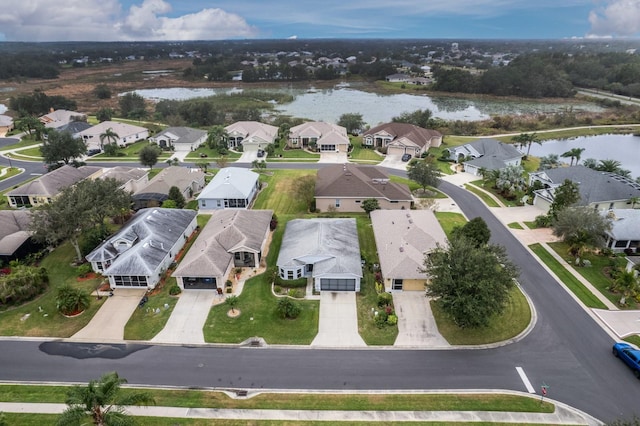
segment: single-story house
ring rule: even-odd
[[[624,252],[628,250],[637,254],[640,246],[640,209],[628,209],[614,209],[603,213],[611,219],[611,229],[605,232],[606,236],[606,246],[615,252]]]
[[[227,140],[229,149],[234,149],[241,145],[244,151],[256,151],[260,149],[265,149],[270,144],[274,142],[278,134],[278,127],[255,121],[240,121],[225,127],[228,136]]]
[[[43,175],[35,180],[26,183],[6,193],[10,206],[16,208],[32,206],[36,206],[48,203],[61,192],[63,188],[73,185],[82,180],[89,178],[96,178],[102,174],[102,168],[93,166],[83,166],[76,168],[69,165],[65,165],[61,167]]]
[[[424,291],[429,279],[426,273],[422,272],[424,265],[425,256],[436,248],[438,244],[442,246],[446,244],[446,236],[435,215],[431,210],[413,210],[409,211],[385,210],[376,210],[370,213],[379,258],[381,271],[386,291]]]
[[[521,165],[524,154],[512,145],[501,142],[495,139],[481,139],[464,145],[444,149],[448,154],[448,158],[463,164],[465,172],[479,176],[482,170],[499,170],[510,165]]]
[[[224,287],[227,278],[231,272],[232,268],[241,267],[258,267],[266,248],[273,211],[269,210],[221,210],[213,213],[207,224],[201,231],[197,238],[172,275],[176,280],[181,289],[215,289]]]
[[[439,147],[442,142],[442,134],[438,131],[427,129],[407,123],[401,123],[391,122],[374,127],[364,132],[363,137],[363,145],[374,148],[387,147],[387,155],[397,155],[410,154],[415,157],[419,157],[431,147]]]
[[[230,208],[239,209],[247,209],[255,198],[260,188],[259,175],[252,171],[244,168],[232,167],[227,167],[220,170],[198,196],[198,206],[200,210],[213,210]]]
[[[170,127],[163,130],[157,134],[149,138],[149,141],[155,143],[162,148],[173,148],[177,151],[194,151],[206,141],[208,134],[206,131],[188,127]]]
[[[204,172],[200,169],[175,166],[171,166],[164,169],[154,177],[145,185],[133,193],[134,209],[136,210],[144,208],[161,206],[164,201],[168,199],[169,191],[171,187],[176,186],[180,191],[186,200],[191,199],[193,195],[201,191],[204,186]]]
[[[546,211],[553,201],[555,189],[567,179],[577,183],[581,197],[578,205],[589,206],[602,211],[606,211],[614,209],[629,209],[633,207],[640,207],[638,202],[633,203],[633,199],[640,199],[640,184],[628,178],[613,173],[598,171],[582,165],[563,167],[535,172],[529,174],[529,184],[533,185],[535,181],[541,182],[544,188],[534,191],[534,199],[533,204]]]
[[[407,74],[401,73],[398,73],[394,74],[386,75],[385,80],[388,82],[407,82],[410,80],[410,76]]]
[[[87,121],[87,115],[79,112],[66,110],[62,109],[53,110],[43,116],[39,117],[40,122],[47,128],[57,129],[70,123],[76,121]]]
[[[315,191],[316,208],[323,212],[333,210],[341,212],[363,212],[362,202],[367,199],[377,199],[380,209],[410,209],[413,204],[413,198],[408,186],[404,184],[391,182],[388,175],[379,167],[368,165],[359,165],[347,163],[323,167],[318,170]]]
[[[88,149],[103,149],[103,144],[112,143],[115,141],[100,140],[100,135],[104,134],[109,129],[119,136],[115,143],[122,147],[132,144],[138,141],[147,139],[149,136],[149,130],[144,127],[119,122],[109,121],[104,121],[79,133],[78,136],[84,140],[87,145]]]
[[[291,148],[314,149],[318,151],[337,152],[348,152],[350,141],[345,127],[330,123],[322,122],[307,122],[291,128],[287,145]]]
[[[5,135],[9,132],[14,129],[14,121],[12,117],[7,115],[4,115],[0,114],[0,135]]]
[[[102,174],[97,178],[102,179],[106,179],[110,178],[114,179],[122,184],[121,187],[125,191],[133,193],[145,186],[149,183],[148,176],[148,170],[142,168],[119,166],[104,169]]]
[[[286,226],[277,262],[279,277],[287,281],[304,277],[313,278],[315,291],[360,291],[360,285],[362,276],[362,267],[356,221],[352,218],[331,219],[327,218],[316,218],[312,219],[295,219],[288,222]]]
[[[94,271],[108,277],[111,288],[143,287],[153,289],[197,226],[197,212],[189,209],[177,209],[147,208],[139,211],[115,234],[101,244],[86,256]]]
[[[59,132],[66,132],[70,134],[75,138],[80,138],[79,134],[84,131],[92,127],[93,126],[85,121],[72,121],[57,128],[56,130]],[[46,138],[46,135],[43,136]]]
[[[27,255],[38,250],[41,246],[34,242],[31,238],[30,226],[31,222],[31,211],[27,210],[0,210],[0,260],[5,263],[15,259],[22,259]]]

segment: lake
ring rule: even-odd
[[[588,158],[593,158],[597,160],[603,160],[610,159],[619,161],[624,169],[630,170],[631,174],[634,179],[640,176],[640,136],[626,135],[599,135],[597,136],[578,137],[570,139],[560,139],[544,141],[542,145],[534,144],[531,146],[530,155],[541,157],[551,154],[561,155],[573,148],[586,148],[581,157],[581,162]],[[563,162],[570,163],[570,158],[560,158]]]
[[[358,89],[358,84],[341,83],[329,89],[299,88],[284,86],[274,88],[258,89],[262,91],[286,93],[294,96],[294,101],[286,104],[277,104],[275,110],[282,114],[318,121],[336,122],[343,113],[360,113],[366,123],[372,126],[389,121],[404,112],[410,112],[420,109],[430,109],[435,117],[447,120],[479,121],[487,119],[494,115],[514,114],[547,113],[559,112],[570,107],[575,111],[602,111],[602,108],[590,103],[550,103],[529,101],[468,99],[410,94],[379,94]],[[138,90],[133,91],[146,99],[157,100],[166,99],[183,100],[232,93],[243,92],[241,88],[163,88]]]

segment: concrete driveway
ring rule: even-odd
[[[321,292],[320,301],[319,324],[319,332],[311,344],[311,346],[322,347],[364,347],[366,345],[358,332],[358,328],[356,304],[356,292]]]
[[[396,313],[398,317],[398,327],[399,333],[393,346],[400,347],[433,348],[451,346],[439,333],[430,307],[428,298],[420,291],[393,292],[393,300]]]
[[[378,166],[394,169],[401,170],[406,170],[408,162],[401,161],[401,155],[387,155],[384,159]]]
[[[320,152],[320,158],[318,163],[347,163],[348,161],[347,153],[341,152]]]
[[[171,343],[190,344],[205,343],[203,332],[203,328],[217,293],[211,290],[187,290],[182,292],[176,305],[166,325],[151,341],[159,343]]]
[[[251,163],[255,160],[265,160],[266,162],[266,153],[265,151],[265,156],[261,158],[258,158],[257,154],[257,150],[250,150],[246,151],[243,151],[240,158],[235,162],[244,163]]]
[[[114,290],[114,295],[107,298],[107,299],[87,325],[71,337],[73,339],[93,341],[102,341],[124,340],[124,328],[129,319],[137,307],[141,299],[146,292],[146,289],[119,289]]]

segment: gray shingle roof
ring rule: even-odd
[[[137,191],[133,195],[133,199],[146,199],[148,194],[161,194],[168,195],[169,191],[172,186],[177,186],[183,193],[194,181],[199,182],[204,182],[204,174],[201,170],[177,166],[171,166],[164,169],[159,173],[145,186]]]
[[[578,183],[581,196],[581,205],[588,205],[594,203],[621,200],[627,200],[633,197],[640,197],[640,185],[631,180],[612,173],[598,171],[581,165],[569,167],[562,167],[554,169],[550,169],[530,174],[534,177],[538,176],[546,181],[551,181],[553,186],[559,186],[567,179],[572,181]]]
[[[522,157],[523,155],[519,150],[512,145],[501,142],[495,139],[481,139],[464,145],[462,148],[468,152],[467,154],[478,158],[463,162],[466,164],[470,164],[479,168],[485,168],[489,170],[497,170],[505,167],[507,161]]]
[[[616,209],[611,211],[612,213],[612,222],[611,220],[612,228],[608,233],[616,240],[640,240],[640,209]]]
[[[203,190],[197,198],[198,200],[203,199],[244,199],[250,196],[258,180],[259,175],[247,169],[235,167],[227,167],[220,170]]]
[[[189,251],[173,274],[176,277],[201,277],[220,276],[224,274],[233,258],[233,252],[242,251],[260,252],[265,236],[268,231],[273,212],[269,210],[229,210],[225,209],[214,212],[211,218],[191,247]]]
[[[153,136],[153,140],[165,135],[171,135],[178,138],[172,143],[177,144],[191,144],[197,141],[207,134],[207,132],[203,130],[187,127],[170,127]]]
[[[158,268],[163,260],[177,241],[182,238],[185,232],[198,213],[194,210],[178,209],[148,208],[137,212],[123,228],[87,255],[86,259],[91,262],[103,262],[107,260],[112,260],[112,264],[104,271],[105,275],[141,275],[149,276]],[[132,245],[120,245],[118,241],[124,241]]]
[[[318,170],[315,194],[316,197],[345,197],[378,198],[401,201],[412,201],[412,196],[407,185],[391,182],[388,175],[376,166],[368,166],[349,164],[338,164],[325,167]]]
[[[48,173],[7,193],[7,195],[16,195],[27,196],[27,195],[52,197],[58,194],[64,188],[72,185],[80,181],[101,170],[101,167],[89,166],[82,166],[78,168],[69,165],[65,165]]]
[[[362,277],[362,271],[358,235],[355,219],[333,219],[317,218],[315,219],[296,219],[288,222],[285,231],[277,263],[278,266],[297,266],[305,264],[314,264],[313,277],[327,274],[336,275],[344,274]]]
[[[31,221],[31,212],[28,210],[0,210],[0,255],[12,255],[31,235],[29,228]]]

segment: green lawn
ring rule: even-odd
[[[284,160],[302,161],[313,162],[319,160],[321,154],[317,153],[313,153],[302,149],[285,149],[286,145],[284,142],[281,142],[279,147],[274,150],[274,154],[268,156],[267,161],[270,162]]]
[[[607,309],[605,305],[588,289],[568,271],[544,248],[539,244],[533,244],[528,247],[553,271],[553,272],[581,301],[585,305],[590,308]]]
[[[350,161],[357,162],[361,162],[369,164],[377,164],[381,162],[385,157],[379,154],[372,148],[363,147],[362,142],[362,136],[358,136],[356,137],[350,136],[351,143],[352,149],[349,155]]]
[[[39,146],[42,142],[40,141],[36,141],[34,137],[32,136],[25,136],[20,139],[20,141],[14,144],[3,147],[2,150],[10,150],[15,149],[37,145]]]
[[[525,330],[531,320],[531,311],[526,298],[518,286],[514,286],[510,291],[510,298],[502,314],[494,316],[487,327],[481,328],[459,328],[439,306],[437,302],[431,300],[431,306],[439,331],[448,342],[453,345],[475,345],[486,344],[503,341],[515,337]]]
[[[6,170],[5,175],[4,173],[1,177],[0,175],[0,180],[8,179],[8,178],[12,177],[21,173],[20,169],[16,167],[10,167],[12,168],[6,167],[0,167],[0,170]]]
[[[254,209],[272,209],[278,216],[281,214],[306,214],[308,211],[308,207],[305,202],[295,195],[295,189],[296,181],[303,176],[311,175],[315,176],[316,170],[271,170],[261,173],[260,179],[264,186],[258,195],[254,204]]]
[[[206,144],[203,144],[196,150],[192,152],[187,155],[186,159],[196,162],[205,161],[210,163],[215,164],[216,160],[221,157],[218,151],[214,149],[208,148]],[[225,155],[229,161],[234,161],[240,158],[242,154],[234,151],[228,151]],[[205,157],[201,157],[201,153],[207,156]]]
[[[449,212],[435,212],[435,215],[443,229],[448,238],[451,234],[452,230],[456,227],[465,225],[467,219],[463,215],[459,213]]]
[[[605,274],[605,270],[609,268],[622,268],[626,266],[626,261],[622,256],[608,257],[602,256],[587,252],[582,257],[591,262],[591,266],[587,267],[571,266],[586,279],[606,297],[612,302],[617,305],[621,298],[621,294],[612,293],[609,288],[613,282],[611,278]],[[568,255],[569,247],[566,243],[557,242],[555,243],[549,243],[549,246],[567,261],[570,263],[574,260]],[[629,309],[637,309],[638,305],[631,298],[624,308]]]
[[[68,318],[60,314],[56,308],[56,289],[65,283],[69,283],[75,287],[84,289],[89,292],[94,291],[101,280],[97,278],[79,281],[76,269],[69,264],[74,260],[75,251],[69,243],[64,243],[43,259],[41,266],[47,269],[50,281],[49,287],[46,292],[34,300],[15,308],[11,308],[0,313],[0,335],[21,336],[70,337],[86,325],[106,299],[96,300],[95,296],[90,299],[91,305],[85,312],[75,318]]]
[[[507,226],[512,229],[517,229],[521,230],[524,229],[521,224],[517,222],[512,222],[514,223],[509,223]]]
[[[473,193],[479,197],[488,207],[500,207],[500,205],[489,195],[484,191],[473,184],[464,184],[464,188]]]

